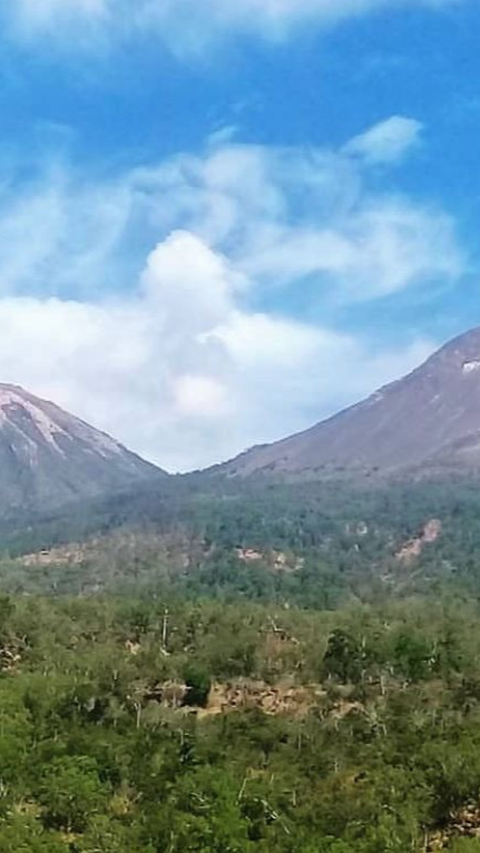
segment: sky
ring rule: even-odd
[[[171,471],[192,470],[230,458],[250,446],[274,440],[307,427],[413,369],[447,339],[479,324],[480,128],[479,0],[5,0],[0,5],[0,381],[18,383],[112,434],[135,451]]]

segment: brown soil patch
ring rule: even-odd
[[[258,709],[270,716],[286,714],[302,717],[307,715],[312,708],[317,705],[325,694],[318,686],[300,686],[289,683],[284,683],[273,685],[267,685],[264,681],[240,680],[236,682],[215,683],[210,692],[207,708],[199,710],[199,717],[212,716],[239,710]]]
[[[473,838],[480,839],[480,803],[472,803],[453,813],[448,825],[444,830],[431,834],[426,843],[425,850],[429,853],[436,851],[447,849],[450,843],[457,838]]]
[[[405,543],[397,552],[395,556],[398,561],[408,564],[412,562],[421,555],[425,545],[433,543],[440,537],[442,530],[442,524],[440,520],[436,519],[430,519],[424,526],[418,537],[413,538]]]

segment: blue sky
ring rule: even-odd
[[[474,0],[193,0],[17,0],[0,11],[0,377],[55,400],[171,470],[184,470],[222,460],[254,443],[272,440],[307,426],[411,369],[443,341],[480,321],[478,303],[480,180],[477,157],[480,121],[480,60],[477,49],[480,9]]]

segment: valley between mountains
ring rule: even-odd
[[[324,481],[343,479],[357,482],[382,478],[402,478],[406,481],[452,474],[476,474],[480,469],[480,328],[476,328],[450,342],[409,375],[378,391],[369,398],[301,433],[272,444],[251,448],[235,459],[203,472],[170,479],[170,483],[190,478],[192,484],[222,482],[222,478],[272,476],[284,482],[291,479]],[[53,403],[41,400],[18,386],[0,384],[0,508],[3,512],[59,506],[66,503],[141,487],[145,483],[167,483],[167,473],[133,454],[115,440],[62,410]]]
[[[17,386],[0,384],[0,539],[6,555],[19,556],[42,552],[44,565],[53,553],[51,564],[59,567],[58,554],[74,554],[78,563],[92,562],[92,554],[107,550],[115,563],[122,564],[121,551],[141,564],[141,552],[150,565],[155,549],[175,581],[202,585],[202,572],[209,572],[227,554],[235,578],[253,574],[264,579],[259,583],[282,587],[308,572],[309,560],[319,558],[336,579],[332,586],[354,590],[359,577],[409,590],[412,571],[417,583],[428,583],[432,574],[414,569],[416,564],[442,556],[435,572],[448,577],[457,573],[455,555],[476,543],[477,484],[480,474],[480,327],[448,343],[410,374],[375,393],[371,397],[302,433],[273,444],[252,448],[235,459],[207,470],[175,477],[136,456],[110,437]],[[101,572],[90,582],[88,573],[79,572],[76,584],[101,587],[106,581]],[[109,543],[118,539],[134,543],[125,550]],[[464,543],[463,539],[467,519],[471,529]],[[337,563],[340,558],[347,566],[339,573]]]
[[[15,385],[0,385],[0,850],[4,853],[396,853],[436,851],[475,853],[480,839],[480,332],[477,328],[444,347],[410,375],[304,433],[269,446],[258,447],[210,470],[175,477],[144,461],[110,437]]]

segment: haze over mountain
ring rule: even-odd
[[[310,477],[323,477],[407,473],[414,475],[439,471],[480,469],[480,326],[446,344],[423,364],[401,380],[391,383],[363,401],[305,431],[272,444],[255,447],[220,468],[223,473],[245,475],[261,472]]]
[[[399,475],[412,478],[433,474],[480,471],[480,330],[479,326],[448,343],[408,376],[381,389],[365,400],[303,432],[270,445],[255,447],[236,458],[205,473],[247,476],[259,473],[272,473],[282,477],[300,479],[356,478],[360,476]],[[167,479],[166,473],[140,458],[107,435],[64,411],[54,404],[40,399],[15,385],[0,384],[0,512],[58,507],[73,500],[80,501],[128,489],[133,498],[144,490],[142,485]]]
[[[90,426],[52,403],[38,398],[16,385],[0,384],[0,511],[22,508],[46,508],[59,505],[69,500],[93,497],[138,483],[153,477],[166,476],[161,470],[146,462],[106,434]]]

